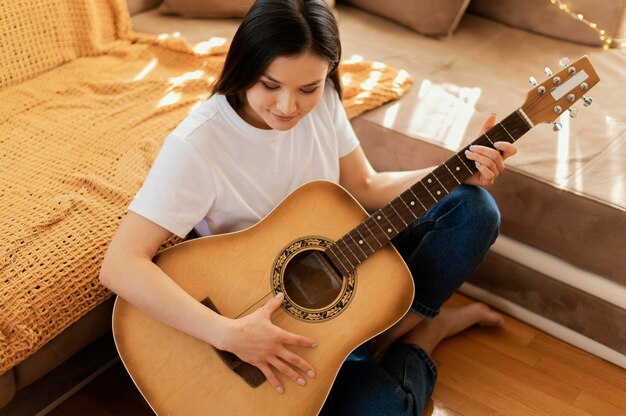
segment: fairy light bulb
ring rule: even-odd
[[[626,46],[626,39],[616,39],[606,35],[606,30],[599,28],[597,24],[585,18],[583,14],[579,13],[573,12],[570,8],[564,1],[560,0],[550,0],[551,4],[559,7],[559,9],[570,16],[578,21],[583,23],[592,29],[598,34],[599,38],[602,43],[602,48],[605,50],[609,49],[609,47],[622,47]]]

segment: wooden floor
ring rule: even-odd
[[[626,371],[557,340],[536,329],[507,316],[505,327],[498,329],[476,327],[443,342],[433,354],[439,368],[439,375],[433,399],[424,413],[428,416],[474,415],[478,416],[501,415],[512,416],[551,415],[584,415],[613,416],[626,415]],[[151,411],[122,367],[119,362],[50,413],[53,416],[135,416],[152,415]],[[460,306],[471,301],[460,295],[456,295],[448,302],[448,306]]]

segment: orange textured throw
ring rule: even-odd
[[[4,34],[0,56],[0,267],[0,375],[22,361],[111,295],[98,281],[98,273],[105,251],[131,200],[140,187],[165,137],[202,101],[208,98],[211,86],[222,66],[228,45],[212,47],[209,41],[192,46],[181,38],[170,35],[148,35],[133,32],[124,0],[5,1],[0,7],[0,33]],[[345,106],[350,118],[401,96],[410,88],[411,78],[405,73],[377,62],[342,62],[342,75],[345,85]]]

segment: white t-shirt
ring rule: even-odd
[[[130,210],[156,223],[180,237],[187,235],[194,226],[201,236],[241,230],[258,222],[291,192],[303,184],[315,180],[339,181],[339,158],[353,151],[359,143],[332,82],[327,82],[322,98],[315,108],[292,129],[285,131],[259,129],[248,124],[234,110],[223,95],[214,95],[195,110],[167,137],[143,185],[129,206]]]

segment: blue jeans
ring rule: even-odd
[[[441,306],[469,276],[482,260],[498,234],[500,222],[499,210],[490,194],[482,188],[462,184],[418,219],[392,241],[411,271],[415,284],[415,295],[411,311],[427,319],[431,319],[438,314]],[[437,373],[436,365],[430,356],[418,346],[398,342],[391,346],[379,362],[373,361],[366,347],[362,346],[353,351],[343,365],[320,415],[329,416],[380,416],[421,415],[433,391]]]

